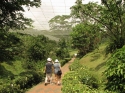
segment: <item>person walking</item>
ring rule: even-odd
[[[54,68],[55,79],[55,83],[58,85],[62,84],[60,83],[62,71],[61,69],[61,65],[58,60],[59,59],[56,59],[54,65],[53,64]]]
[[[49,58],[48,57],[47,62],[45,66],[45,71],[46,75],[45,80],[45,87],[49,81],[50,84],[51,82],[52,84],[52,79],[53,67],[53,63],[51,58]]]

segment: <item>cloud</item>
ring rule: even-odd
[[[27,7],[26,9],[25,7],[26,12],[24,14],[26,17],[31,18],[32,18],[33,21],[34,19],[33,27],[34,25],[34,29],[43,30],[49,30],[49,25],[48,23],[50,19],[57,15],[69,15],[70,13],[70,7],[74,5],[76,1],[77,0],[42,0],[42,4],[41,7],[37,8],[33,7],[34,8],[30,8],[29,12]],[[90,1],[96,2],[97,1],[101,1],[99,0],[83,0],[83,3],[88,3]]]

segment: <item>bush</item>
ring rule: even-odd
[[[122,48],[117,50],[111,57],[107,62],[107,66],[108,68],[104,71],[106,72],[104,72],[107,78],[108,82],[106,84],[106,89],[110,90],[117,91],[117,93],[125,93],[125,46]]]
[[[75,60],[69,67],[71,71],[66,74],[65,75],[62,80],[63,87],[62,88],[62,92],[65,93],[115,93],[113,92],[109,92],[111,91],[103,90],[101,87],[100,89],[100,85],[101,85],[97,76],[94,72],[94,75],[92,70],[91,72],[87,67],[81,65],[78,60]]]
[[[26,62],[24,59],[23,67],[24,69],[35,70],[36,70],[36,71],[41,69],[44,68],[46,62],[44,61],[40,61],[34,62],[36,61],[31,61],[27,60]]]
[[[77,59],[69,66],[69,68],[71,71],[75,71],[81,68],[82,66]]]
[[[3,86],[0,90],[0,93],[22,93],[26,92],[27,89],[32,87],[32,86],[37,84],[42,81],[42,80],[44,76],[45,75],[41,72],[29,71],[28,72],[24,72],[19,75],[21,76],[15,77],[17,78],[8,83],[4,85]]]
[[[86,70],[83,66],[83,68],[79,69],[78,74],[79,72],[79,77],[81,82],[86,85],[90,88],[93,88],[98,89],[99,85],[99,83],[98,78],[94,76],[91,72],[91,70],[90,72],[87,68]]]
[[[77,60],[71,65],[70,66],[70,71],[71,69],[70,73],[68,73],[64,76],[63,81],[63,87],[64,85],[63,89],[62,87],[63,91],[67,91],[63,93],[65,93],[67,92],[68,93],[76,93],[74,92],[79,93],[81,93],[86,90],[96,88],[98,88],[98,81],[90,72],[87,68],[79,64],[78,60]],[[73,91],[70,91],[71,90]]]
[[[103,90],[99,90],[88,87],[88,85],[81,83],[79,78],[79,74],[75,71],[71,71],[66,74],[65,75],[62,80],[62,85],[63,83],[62,89],[61,89],[63,93],[113,93],[115,92],[111,92],[106,90],[105,91]]]
[[[72,59],[70,58],[64,58],[66,62],[70,61]]]
[[[61,60],[60,64],[61,62],[61,66],[63,66],[72,59],[70,58],[64,58],[64,60]]]
[[[72,71],[68,73],[63,77],[62,84],[63,84],[62,91],[64,93],[82,93],[83,89],[83,85],[79,82],[78,77],[78,73],[74,71]]]

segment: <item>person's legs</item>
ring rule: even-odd
[[[52,83],[52,73],[50,73],[49,76],[50,83]]]
[[[45,85],[47,85],[48,79],[48,74],[46,73],[45,81]]]
[[[50,74],[47,74],[47,81],[50,83],[52,83],[52,73],[48,73]]]
[[[60,85],[61,76],[59,75],[57,75],[57,85]]]
[[[48,73],[50,74],[46,74],[45,80],[45,84],[46,86],[48,82],[51,83],[52,83],[52,73]]]
[[[55,84],[57,84],[57,74],[55,74]]]

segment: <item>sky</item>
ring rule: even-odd
[[[53,18],[54,16],[59,15],[69,15],[70,13],[70,7],[74,5],[75,5],[76,0],[42,0],[42,2],[41,7],[37,8],[33,7],[34,8],[30,8],[29,12],[27,7],[26,9],[25,7],[25,14],[24,12],[25,17],[31,18],[34,22],[33,23],[34,29],[41,30],[47,30],[51,29],[49,27],[49,23],[48,25],[49,20]],[[92,2],[96,2],[100,3],[102,1],[100,0],[82,0],[83,4],[86,4],[91,1]]]

